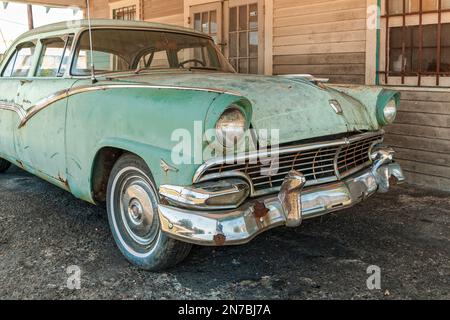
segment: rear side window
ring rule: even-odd
[[[36,73],[36,77],[53,77],[62,76],[66,70],[69,58],[70,51],[70,47],[72,43],[72,35],[64,38],[57,37],[59,38],[46,39],[42,41],[42,51],[38,66]]]
[[[31,42],[20,45],[15,52],[11,57],[6,67],[3,72],[2,76],[7,77],[26,77],[28,74],[31,67],[33,57],[35,50],[35,44]]]

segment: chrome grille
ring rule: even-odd
[[[219,160],[215,160],[202,166],[194,179],[195,182],[216,178],[226,175],[239,175],[245,177],[253,183],[253,196],[278,191],[287,173],[293,169],[303,173],[307,181],[307,185],[311,185],[335,181],[351,174],[366,167],[371,163],[370,156],[370,150],[374,144],[382,142],[383,138],[383,132],[357,135],[347,138],[331,141],[296,146],[282,147],[276,152],[277,158],[273,154],[265,158],[264,155],[258,154],[258,156],[250,155]]]

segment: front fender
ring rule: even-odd
[[[379,86],[346,85],[331,85],[327,84],[326,86],[331,89],[351,97],[359,101],[363,105],[367,108],[372,123],[376,124],[380,127],[387,125],[383,120],[379,118],[379,110],[384,107],[389,100],[393,98],[396,100],[397,106],[399,106],[400,100],[400,93],[396,91],[385,89]]]
[[[83,92],[69,97],[67,112],[66,135],[66,149],[68,181],[73,194],[82,199],[92,202],[91,187],[93,166],[97,152],[104,147],[114,147],[134,153],[141,157],[148,165],[158,186],[162,184],[187,184],[192,183],[192,178],[196,169],[200,164],[195,164],[193,149],[186,150],[186,157],[190,160],[181,165],[173,164],[171,160],[171,152],[179,142],[176,138],[179,131],[190,138],[190,142],[194,144],[194,137],[195,123],[204,123],[209,109],[212,103],[222,93],[212,92],[201,92],[189,90],[182,90],[138,88],[114,88],[106,90],[95,90]],[[178,172],[163,172],[160,163],[161,159],[179,169]],[[200,135],[204,129],[200,125]]]

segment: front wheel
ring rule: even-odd
[[[161,231],[157,207],[159,197],[150,171],[142,159],[132,154],[125,154],[119,158],[113,168],[109,179],[107,193],[107,207],[109,224],[116,243],[123,255],[132,263],[145,270],[156,271],[171,267],[182,261],[188,254],[191,248],[190,244],[180,242],[169,237]]]
[[[0,173],[2,173],[9,169],[9,168],[11,165],[12,164],[8,161],[1,158],[0,159]]]

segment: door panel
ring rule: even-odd
[[[66,182],[65,131],[67,99],[62,99],[50,105],[35,115],[22,127],[17,129],[15,139],[17,149],[18,157],[29,164],[37,173],[43,174],[62,183]],[[22,105],[24,109],[28,110],[38,102],[62,90],[69,89],[75,81],[74,79],[37,78],[33,78],[31,82],[24,83],[19,90],[19,96],[18,103]]]
[[[10,78],[0,78],[0,156],[12,161],[14,161],[17,157],[14,142],[14,132],[21,120],[19,114],[10,108],[16,104],[16,100],[18,89],[20,82],[19,80]]]

